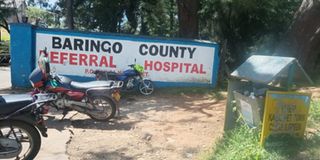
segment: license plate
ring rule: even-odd
[[[112,94],[112,96],[116,101],[120,101],[121,96],[119,92],[116,92]]]

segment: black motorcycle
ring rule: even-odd
[[[47,137],[47,129],[44,123],[42,115],[47,113],[48,109],[46,108],[46,104],[56,99],[56,96],[53,94],[36,94],[32,93],[26,94],[6,95],[0,96],[0,159],[33,160],[38,153],[40,149],[41,141],[40,132],[43,137]]]

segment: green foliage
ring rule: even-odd
[[[231,131],[226,132],[223,137],[216,144],[212,150],[208,154],[200,156],[200,159],[213,160],[253,160],[268,159],[272,160],[301,159],[315,159],[320,157],[320,130],[318,129],[320,125],[320,100],[315,100],[317,101],[312,101],[309,112],[308,127],[305,137],[303,139],[299,138],[291,137],[287,135],[283,135],[271,136],[267,139],[264,147],[261,147],[259,143],[260,139],[260,130],[256,129],[251,129],[245,125],[240,125],[235,129]]]
[[[301,2],[301,0],[270,0],[266,1],[254,0],[201,0],[202,8],[200,12],[201,21],[200,19],[201,35],[202,37],[218,41],[228,40],[228,47],[232,60],[236,60],[240,61],[248,56],[245,54],[253,51],[266,52],[261,49],[266,49],[270,52],[273,52],[274,46],[279,42],[279,36],[287,30],[293,18],[294,14]],[[264,44],[268,44],[265,47]]]
[[[168,4],[172,3],[172,2],[168,0],[154,1],[147,0],[143,0],[140,4],[140,12],[141,30],[141,34],[146,35],[163,36],[168,37],[173,34],[170,30],[177,26],[177,19],[171,20],[169,19],[174,17],[170,17],[171,12],[175,12],[172,14],[176,14],[175,9],[177,8],[173,8],[169,5]],[[174,27],[170,27],[170,24],[170,23],[174,23],[171,25],[175,25]]]
[[[266,159],[267,157],[271,157],[271,155],[263,149],[264,148],[259,145],[259,135],[257,130],[251,129],[250,129],[246,126],[241,126],[231,131],[226,133],[223,138],[219,141],[215,147],[216,149],[213,155],[207,158],[208,159],[212,160],[219,159],[241,160],[256,159]],[[277,157],[272,157],[275,158],[279,158]]]
[[[208,160],[275,160],[298,159],[314,159],[320,157],[320,131],[307,136],[303,139],[286,136],[269,137],[266,142],[264,147],[260,146],[259,141],[259,135],[260,131],[256,129],[251,129],[244,125],[242,125],[231,131],[225,133],[222,139],[217,142],[213,149],[210,153],[206,155],[202,155],[199,159]]]
[[[49,2],[48,4],[49,0],[28,0],[27,2],[28,6],[36,6],[36,5],[40,6],[41,10],[43,8],[45,8],[49,7]]]
[[[46,10],[35,7],[28,7],[26,13],[29,19],[29,21],[32,21],[36,23],[36,25],[38,25],[44,27],[57,27],[59,25],[59,21],[58,23],[55,18],[56,18],[54,13],[50,12]]]
[[[292,22],[294,14],[303,0],[270,0],[266,1],[256,0],[200,0],[199,18],[200,38],[219,42],[223,42],[227,41],[227,52],[225,60],[227,60],[230,67],[236,66],[253,53],[266,54],[273,53],[282,36],[289,27]],[[74,14],[75,28],[79,30],[83,30],[109,32],[156,36],[169,37],[177,37],[178,33],[178,10],[176,0],[160,0],[156,1],[148,0],[74,0],[73,8]],[[65,3],[66,0],[60,0],[53,6],[48,6],[48,0],[28,0],[31,5],[47,6],[51,7],[50,11],[55,13],[56,23],[57,24],[65,19],[66,8]]]
[[[308,126],[311,127],[319,127],[320,125],[320,100],[314,100],[316,101],[312,101],[311,104],[309,112]]]
[[[77,29],[84,30],[98,31],[109,32],[124,33],[146,35],[172,37],[176,35],[177,27],[177,19],[176,15],[177,10],[175,5],[174,0],[162,0],[158,1],[142,0],[107,0],[103,1],[95,0],[74,0],[74,15],[75,25]],[[57,4],[56,11],[60,9],[59,14],[65,13],[65,0],[60,0]]]

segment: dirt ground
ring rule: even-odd
[[[122,99],[121,106],[121,115],[115,119],[108,123],[95,122],[85,115],[75,112],[70,112],[64,120],[60,122],[61,114],[52,109],[46,120],[50,132],[48,138],[43,138],[42,148],[37,159],[50,159],[49,155],[54,159],[63,159],[64,154],[57,155],[57,153],[63,151],[67,141],[67,156],[71,160],[99,159],[104,160],[159,160],[165,160],[196,159],[198,154],[210,148],[216,139],[222,136],[224,119],[225,99],[219,100],[208,94],[165,94],[157,91],[155,95],[148,97],[138,95],[132,96],[126,96]],[[7,67],[0,67],[0,73],[2,80],[0,84],[0,94],[25,93],[25,90],[19,91],[10,89],[10,69]]]
[[[199,154],[212,146],[213,141],[221,136],[223,131],[225,100],[218,100],[209,95],[197,94],[188,95],[184,94],[178,95],[163,95],[159,94],[150,97],[138,96],[124,97],[121,106],[121,116],[108,123],[95,122],[85,115],[73,112],[68,114],[69,118],[64,121],[71,121],[69,128],[72,133],[72,137],[67,146],[67,151],[70,160],[100,159],[117,160],[129,160],[133,159],[142,160],[158,160],[196,159]]]

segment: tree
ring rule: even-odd
[[[194,39],[198,38],[199,32],[199,20],[198,13],[200,5],[200,1],[198,0],[177,0],[178,11],[179,27],[179,37],[188,38],[194,38]]]
[[[292,56],[297,58],[306,70],[307,72],[312,73],[316,72],[320,67],[319,63],[320,61],[320,0],[303,0],[297,12],[296,12],[294,20],[286,35],[284,39],[277,49],[276,54],[281,55],[288,56]]]
[[[67,2],[68,0],[60,0],[57,4],[58,7],[55,9],[60,9],[59,13],[69,13],[63,16],[68,20],[66,25],[72,28],[71,23],[73,20],[73,24],[77,29],[84,30],[93,30],[107,32],[117,32],[119,22],[123,16],[123,11],[122,7],[125,3],[119,3],[125,0],[107,0],[103,1],[97,0],[71,0],[74,2]],[[72,3],[71,8],[73,9],[68,9],[67,6],[70,8],[70,3]]]
[[[175,9],[170,6],[170,1],[168,0],[151,1],[149,0],[142,0],[139,5],[139,13],[141,26],[139,34],[143,35],[160,36],[165,37],[169,37],[174,34],[171,32],[170,28],[171,22],[173,27],[176,23],[173,18],[171,20],[169,14],[174,14],[174,10]]]
[[[34,6],[32,7],[39,6],[41,10],[42,9],[49,7],[49,3],[47,2],[50,0],[28,0],[27,2],[28,6]]]
[[[65,1],[66,5],[66,24],[67,28],[73,30],[74,28],[74,20],[73,7],[74,1],[72,0],[67,0]]]
[[[9,34],[10,32],[8,23],[6,19],[9,15],[13,13],[13,9],[9,7],[7,3],[4,0],[0,0],[0,27],[3,27]]]
[[[233,69],[242,63],[253,52],[258,51],[259,53],[272,54],[277,43],[290,24],[295,11],[299,6],[301,0],[270,0],[266,1],[254,0],[201,0],[200,21],[201,33],[199,37],[222,43],[227,42],[227,46],[225,50],[228,53],[222,61],[226,61],[229,67]]]
[[[34,21],[36,23],[33,25],[44,27],[55,27],[59,26],[59,22],[58,24],[55,19],[56,15],[56,14],[41,8],[29,6],[27,9],[26,14],[30,22]]]
[[[157,1],[143,0],[106,0],[102,1],[98,0],[73,0],[74,22],[74,28],[81,30],[98,31],[107,32],[122,33],[146,35],[157,36],[172,37],[176,36],[177,26],[177,11],[174,0],[161,0]],[[66,0],[61,0],[52,7],[52,11],[64,17],[61,13],[66,13],[67,9],[65,3]]]

